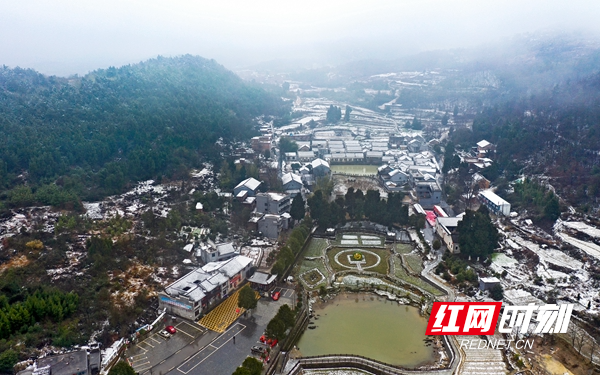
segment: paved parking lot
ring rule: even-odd
[[[275,287],[272,292],[280,292],[280,298],[286,298],[290,300],[294,300],[295,290],[290,288],[282,287]]]
[[[129,350],[127,354],[132,366],[137,373],[142,373],[157,365],[161,361],[175,353],[187,345],[205,332],[205,329],[196,324],[185,321],[180,321],[173,326],[177,329],[177,333],[168,338],[164,338],[158,334],[158,330],[151,334],[143,340],[138,342]]]
[[[291,305],[294,300],[293,289],[287,288],[278,288],[282,297],[277,301],[272,301],[269,297],[259,300],[257,308],[251,312],[239,318],[228,330],[200,348],[200,352],[192,354],[173,369],[162,373],[166,375],[181,375],[232,374],[247,356],[253,355],[249,349],[254,345],[261,345],[259,339],[268,323],[276,313],[281,305],[286,304]],[[209,331],[202,339],[209,335],[215,332]],[[157,367],[152,371],[157,374]],[[233,343],[233,335],[237,339]]]
[[[183,374],[187,374],[201,364],[216,352],[231,341],[233,344],[233,338],[235,337],[247,327],[239,322],[234,324],[220,336],[208,345],[191,357],[176,369]]]
[[[280,306],[284,304],[293,305],[296,301],[294,289],[283,286],[273,289],[281,293],[280,300],[274,301],[270,298],[259,299],[257,308],[243,315],[222,334],[206,329],[194,322],[180,321],[175,326],[178,332],[167,340],[155,333],[128,350],[127,355],[137,373],[141,375],[163,374],[167,375],[180,375],[231,374],[251,354],[250,350],[251,346],[259,344],[259,338],[263,333],[268,323],[277,312]],[[234,335],[236,339],[235,344],[233,340]]]

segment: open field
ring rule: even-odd
[[[324,250],[328,247],[328,243],[326,239],[316,238],[312,238],[310,242],[304,255],[306,257],[318,257],[324,255]]]
[[[413,251],[413,246],[409,244],[406,244],[398,243],[396,244],[395,245],[395,249],[396,253],[401,254],[407,254]]]
[[[372,175],[376,175],[378,170],[376,165],[331,165],[331,169],[332,173],[340,173],[345,174],[367,176]]]

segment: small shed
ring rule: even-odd
[[[500,281],[498,278],[494,277],[481,277],[479,280],[479,289],[483,291],[489,290],[496,286],[496,285],[500,285]]]

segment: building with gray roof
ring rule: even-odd
[[[258,189],[261,184],[261,182],[251,177],[239,183],[234,189],[234,196],[236,196],[237,197],[240,193],[245,191],[247,192],[247,196],[255,196],[258,191]]]
[[[167,313],[196,321],[200,316],[232,291],[247,278],[252,266],[252,259],[244,256],[239,255],[228,260],[219,262],[211,262],[190,272],[165,288],[163,292],[159,292],[159,309],[166,309]]]

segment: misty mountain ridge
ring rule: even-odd
[[[195,56],[186,55],[175,58],[158,57],[138,64],[97,70],[82,77],[61,78],[53,76],[48,77],[29,69],[0,67],[0,139],[0,188],[11,188],[25,184],[30,191],[10,205],[30,204],[37,187],[59,182],[58,190],[66,194],[63,200],[92,199],[121,191],[129,182],[153,178],[182,176],[189,167],[199,166],[201,162],[219,157],[221,151],[216,143],[221,137],[225,142],[237,139],[245,139],[253,134],[253,119],[264,114],[281,114],[283,109],[281,99],[245,81],[214,61]],[[4,198],[10,201],[16,195],[5,191]]]
[[[567,80],[591,74],[598,70],[600,59],[600,41],[585,34],[546,32],[519,35],[502,41],[471,48],[426,51],[392,59],[357,59],[336,65],[324,64],[315,68],[315,62],[309,67],[300,60],[294,70],[294,61],[278,60],[256,65],[254,69],[275,72],[288,72],[291,80],[299,80],[318,86],[335,87],[352,80],[365,80],[375,75],[408,71],[428,71],[433,70],[452,71],[457,70],[462,77],[483,72],[489,72],[495,75],[504,83],[502,89],[518,91],[527,94]],[[306,82],[307,78],[313,82]]]

